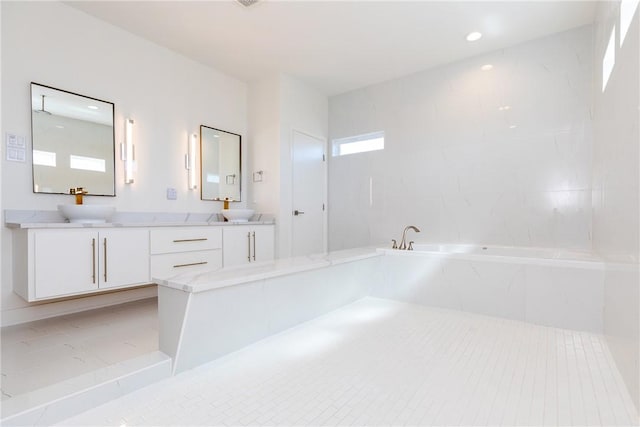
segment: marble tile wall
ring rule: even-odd
[[[440,255],[409,253],[402,251],[392,251],[381,259],[381,279],[372,287],[371,295],[431,307],[438,307],[511,319],[547,326],[601,333],[603,328],[603,284],[604,270],[601,262],[573,262],[553,261],[546,265],[529,262],[525,257],[520,263],[516,258],[505,258],[504,261],[454,258]]]
[[[607,260],[604,293],[604,331],[613,356],[637,407],[640,408],[640,192],[640,15],[637,9],[622,46],[620,42],[620,1],[599,2],[596,19],[594,38],[595,47],[594,68],[594,110],[593,219],[593,249]],[[602,60],[611,32],[616,28],[615,64],[606,88],[602,92]]]
[[[397,238],[405,225],[414,224],[423,229],[417,241],[492,244],[519,246],[590,248],[592,136],[591,88],[592,76],[592,27],[588,26],[333,97],[329,104],[330,139],[384,130],[385,150],[331,158],[329,164],[329,250],[375,244]],[[489,72],[480,70],[486,63],[494,66]]]

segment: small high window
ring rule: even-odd
[[[604,55],[602,62],[602,92],[604,92],[615,64],[615,39],[616,27],[614,26],[611,32],[610,38],[606,49]]]
[[[91,171],[100,172],[106,172],[106,163],[105,159],[103,159],[74,155],[70,155],[70,168],[75,169]]]
[[[620,4],[620,46],[622,46],[626,37],[627,33],[639,4],[640,0],[622,0]]]
[[[360,135],[336,139],[332,140],[332,156],[340,156],[384,149],[384,131],[380,131],[371,133]]]
[[[56,153],[52,152],[37,150],[33,150],[33,164],[36,165],[45,166],[56,167]]]

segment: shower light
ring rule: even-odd
[[[133,127],[134,121],[131,119],[125,119],[125,142],[121,146],[121,158],[124,163],[124,180],[125,184],[130,184],[134,182],[133,174],[134,174],[135,151],[133,141]]]
[[[482,36],[483,35],[479,32],[475,31],[470,33],[466,36],[466,40],[470,42],[476,41],[480,39]]]
[[[197,188],[196,175],[196,156],[197,138],[198,138],[197,134],[191,134],[189,138],[188,145],[188,152],[185,156],[185,167],[188,172],[188,189],[193,190]]]

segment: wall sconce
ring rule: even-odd
[[[193,190],[197,188],[196,156],[197,138],[198,138],[197,134],[191,134],[189,138],[188,147],[188,152],[185,156],[185,167],[188,172],[188,186],[189,190]]]
[[[135,151],[133,140],[133,127],[134,121],[131,119],[125,119],[125,142],[121,146],[121,159],[124,163],[124,180],[125,184],[130,184],[134,182],[134,173]]]
[[[262,182],[263,178],[263,173],[265,173],[261,170],[260,170],[253,173],[253,182]]]
[[[226,175],[226,184],[229,185],[234,185],[235,183],[236,175],[234,174],[230,175]]]

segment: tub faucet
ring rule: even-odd
[[[420,230],[416,227],[411,225],[404,228],[401,241],[398,247],[399,250],[407,250],[408,248],[406,242],[406,232],[410,229],[415,231],[416,232],[420,232]],[[413,249],[412,247],[411,250]]]

